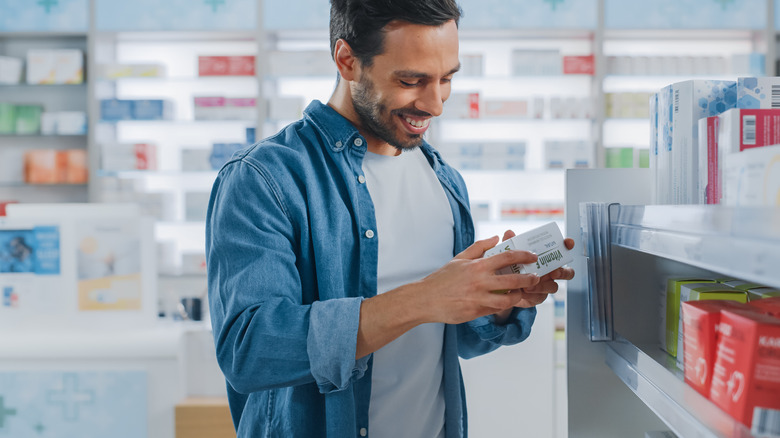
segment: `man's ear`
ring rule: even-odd
[[[354,55],[350,46],[343,38],[336,41],[334,51],[334,61],[341,77],[348,81],[354,81],[357,76],[357,71],[359,67],[359,61]]]

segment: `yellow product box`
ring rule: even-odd
[[[767,298],[776,297],[780,297],[780,289],[778,289],[767,287],[759,287],[757,288],[753,288],[746,290],[749,301],[754,301]]]
[[[747,293],[721,284],[705,283],[690,283],[681,285],[680,290],[680,308],[683,302],[711,300],[726,300],[735,301],[743,304],[747,303]],[[678,321],[678,334],[676,356],[676,364],[682,371],[684,368],[684,349],[683,316],[681,312]]]
[[[680,289],[682,285],[694,283],[711,284],[715,283],[715,280],[699,277],[676,277],[667,279],[666,289],[661,292],[665,294],[665,311],[661,313],[663,326],[665,327],[665,336],[660,338],[661,348],[668,352],[671,356],[676,357],[677,354],[678,334],[680,314]]]

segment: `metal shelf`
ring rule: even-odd
[[[780,287],[780,230],[780,209],[768,208],[734,208],[716,205],[642,206],[631,206],[615,205],[610,208],[610,232],[612,244],[673,260],[689,265],[773,287]]]
[[[606,346],[606,363],[623,382],[680,437],[725,438],[745,438],[753,436],[745,426],[735,420],[684,382],[680,371],[674,366],[674,359],[654,346],[644,346],[640,348],[623,339],[619,338]]]

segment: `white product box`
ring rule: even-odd
[[[19,58],[4,56],[0,56],[0,84],[19,84],[22,80],[23,60]]]
[[[542,276],[573,261],[570,251],[565,247],[563,237],[556,223],[552,222],[516,236],[486,251],[483,257],[488,257],[509,250],[522,250],[532,252],[538,256],[537,262],[523,265],[511,265],[496,272],[500,274],[534,274]]]
[[[210,149],[190,148],[185,148],[181,150],[181,171],[210,171],[214,170],[210,162],[211,151]]]
[[[775,109],[780,108],[780,77],[741,77],[737,79],[736,91],[737,103],[736,107],[742,109]]]
[[[80,84],[84,82],[84,56],[81,50],[72,49],[40,50],[29,50],[27,54],[27,83],[32,84]]]
[[[101,149],[102,170],[109,171],[157,170],[156,146],[152,144],[138,143],[140,144],[112,144],[104,145]]]
[[[528,117],[528,100],[492,99],[484,99],[480,108],[482,117],[488,119],[509,119],[524,118]]]
[[[256,98],[252,97],[225,97],[225,109],[224,118],[231,120],[247,120],[252,121],[257,118],[257,106]]]
[[[663,122],[671,124],[671,144],[667,143],[667,149],[670,168],[670,204],[690,204],[698,201],[698,151],[699,147],[698,136],[698,119],[716,115],[734,106],[736,99],[735,81],[691,80],[673,84],[663,89],[670,99],[666,104],[671,112],[671,117]]]
[[[288,97],[274,96],[268,102],[268,119],[276,121],[296,120],[302,117],[303,105],[303,100],[299,97]]]
[[[116,79],[126,77],[166,77],[166,66],[162,64],[101,64],[97,66],[97,77],[101,79]]]
[[[658,93],[650,95],[649,102],[650,134],[649,145],[649,166],[652,176],[651,199],[653,203],[658,203],[657,183],[658,177],[658,158],[659,146],[658,125],[659,121],[658,116]]]
[[[329,51],[273,51],[269,53],[268,67],[270,76],[326,76],[335,75],[337,71]]]
[[[57,122],[56,123],[56,133],[62,135],[82,135],[87,133],[87,116],[86,112],[80,111],[62,111],[56,113]]]
[[[206,274],[207,272],[206,258],[205,253],[196,252],[182,252],[182,274]]]
[[[54,112],[41,112],[41,135],[53,135],[57,134],[58,113]]]
[[[541,96],[534,96],[532,99],[531,109],[532,113],[532,117],[536,119],[543,119],[545,114],[545,98]]]
[[[482,54],[461,54],[461,68],[459,74],[466,76],[472,77],[479,76],[483,76],[484,64],[483,58]]]
[[[544,144],[544,167],[550,169],[581,168],[590,168],[592,163],[591,156],[591,148],[589,143],[584,141],[546,141]]]
[[[471,93],[452,93],[445,103],[442,116],[451,119],[474,119],[480,117],[480,96],[478,92],[473,92]]]
[[[193,108],[195,120],[219,120],[224,119],[227,111],[226,106],[226,98],[222,96],[195,96],[193,99]]]
[[[724,189],[723,204],[731,206],[765,206],[780,207],[780,145],[775,145],[751,149],[726,155],[724,161]]]
[[[562,75],[562,58],[559,50],[537,50],[515,49],[511,55],[511,74],[517,76],[537,76]]]

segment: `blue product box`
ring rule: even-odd
[[[251,145],[255,143],[256,141],[256,128],[252,127],[248,127],[247,129],[246,127],[246,141],[247,145]]]
[[[136,120],[161,120],[165,119],[165,109],[166,103],[162,100],[157,99],[153,100],[133,100],[132,118]]]
[[[213,170],[218,170],[232,157],[234,153],[246,147],[246,145],[239,143],[214,143],[209,160]]]
[[[133,117],[133,101],[128,100],[110,99],[104,99],[100,101],[100,108],[101,120],[108,121],[131,120]]]

